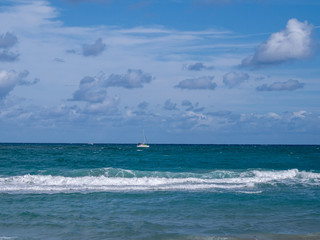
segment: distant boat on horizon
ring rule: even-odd
[[[147,142],[146,139],[144,132],[144,129],[143,132],[143,142],[138,144],[137,147],[142,148],[148,148],[151,147],[147,144],[145,143]]]

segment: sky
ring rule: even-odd
[[[149,143],[202,144],[320,144],[320,2],[316,0],[96,0],[1,0],[0,5],[0,142],[71,143],[137,143],[143,140],[142,131],[144,130]]]

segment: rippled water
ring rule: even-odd
[[[320,239],[320,146],[202,145],[153,145],[148,149],[139,149],[134,145],[39,144],[0,144],[0,239],[236,239]]]

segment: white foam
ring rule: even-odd
[[[205,190],[216,191],[222,190],[241,191],[244,193],[260,193],[266,185],[272,187],[282,184],[287,185],[301,184],[305,186],[309,185],[320,186],[320,173],[307,172],[294,169],[282,171],[272,171],[250,170],[242,172],[234,171],[214,171],[210,173],[200,174],[193,173],[151,172],[141,172],[119,169],[108,169],[103,175],[97,176],[67,177],[63,176],[41,175],[29,175],[4,177],[0,177],[0,192],[9,192],[13,193],[18,192],[34,192],[38,193],[63,192],[85,192],[108,191],[174,191],[178,190],[195,191],[201,191]]]
[[[259,194],[263,192],[264,191],[237,191],[238,193],[251,194]]]

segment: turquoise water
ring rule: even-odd
[[[134,145],[40,144],[0,144],[0,240],[9,239],[192,239],[218,239],[222,240],[241,239],[320,239],[320,146],[236,145],[153,145],[148,149],[139,149]]]

